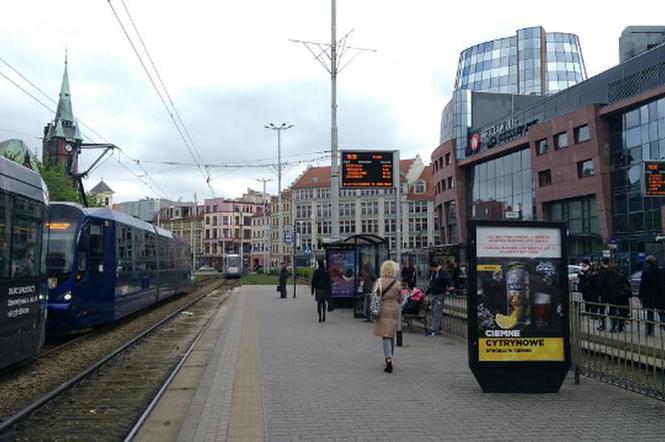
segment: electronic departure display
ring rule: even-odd
[[[644,196],[649,197],[665,197],[665,161],[644,161],[643,190]]]
[[[342,181],[341,186],[351,188],[390,188],[394,187],[393,167],[393,151],[341,151],[342,175]]]

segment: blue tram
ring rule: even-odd
[[[46,274],[44,264],[45,241],[44,228],[47,218],[47,208],[48,200],[46,187],[40,176],[33,171],[0,156],[0,369],[33,356],[38,352],[44,342],[44,327],[46,320]]]
[[[122,213],[105,208],[85,208],[73,203],[52,203],[50,209],[48,254],[46,260],[49,278],[48,307],[48,328],[56,330],[74,330],[87,328],[114,321],[164,299],[186,290],[191,284],[191,251],[188,244],[174,238],[170,232]]]

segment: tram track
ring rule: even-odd
[[[89,382],[105,369],[105,364],[114,365],[114,360],[123,359],[140,340],[150,341],[153,334],[159,334],[159,330],[172,328],[169,323],[177,323],[175,334],[162,342],[164,348],[145,353],[158,355],[163,362],[171,359],[170,354],[179,352],[184,343],[176,344],[202,326],[199,322],[216,308],[215,300],[236,284],[219,279],[213,282],[205,282],[185,296],[175,298],[173,302],[162,305],[140,317],[100,334],[87,334],[66,343],[47,351],[22,370],[14,372],[0,380],[0,417],[0,435],[12,434],[11,440],[39,440],[45,438],[37,433],[22,438],[25,429],[40,428],[49,432],[48,440],[59,439],[51,434],[51,424],[59,419],[43,421],[39,424],[23,426],[24,418],[31,422],[44,410],[50,409],[53,402],[57,402],[72,389]],[[90,396],[99,398],[112,397],[101,388],[97,393],[94,389]],[[115,401],[124,410],[123,401],[132,395],[124,394]],[[89,434],[79,439],[85,440],[105,438],[104,434],[95,436]],[[156,376],[137,374],[138,379],[152,379]],[[119,392],[127,382],[117,383]],[[64,439],[70,440],[75,433],[70,433]],[[63,417],[63,421],[72,421],[71,417]],[[94,415],[96,407],[87,410]],[[157,367],[156,371],[163,371],[165,367]],[[86,420],[91,420],[91,416],[85,415]],[[201,302],[207,306],[201,310]],[[138,364],[149,368],[150,364]],[[183,314],[188,308],[193,311]],[[68,404],[62,409],[71,409]]]
[[[55,336],[50,334],[53,332],[47,331],[46,341],[39,352],[31,358],[13,365],[3,368],[0,372],[0,389],[2,386],[2,380],[7,377],[15,373],[19,373],[37,362],[77,344],[82,341],[92,339],[96,336],[102,335],[133,321],[142,319],[141,317],[162,306],[172,304],[198,290],[202,287],[211,282],[211,278],[203,278],[202,280],[193,283],[190,291],[182,295],[168,298],[122,318],[112,323],[85,330],[80,331],[70,334],[56,332]],[[2,409],[0,406],[0,423],[2,419]]]

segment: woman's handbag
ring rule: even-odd
[[[381,281],[379,280],[376,287],[375,291],[371,294],[370,307],[370,314],[374,319],[378,317],[381,311],[382,305],[382,298],[385,293],[396,283],[396,280],[393,280],[384,291],[381,287]]]
[[[369,308],[371,317],[374,319],[378,317],[381,311],[381,295],[382,297],[381,288],[381,282],[378,280],[375,290],[371,293],[370,306]]]

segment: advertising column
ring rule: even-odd
[[[568,370],[570,362],[568,316],[568,290],[565,225],[559,223],[470,221],[468,225],[469,281],[468,303],[469,331],[469,366],[484,392],[558,392]]]

